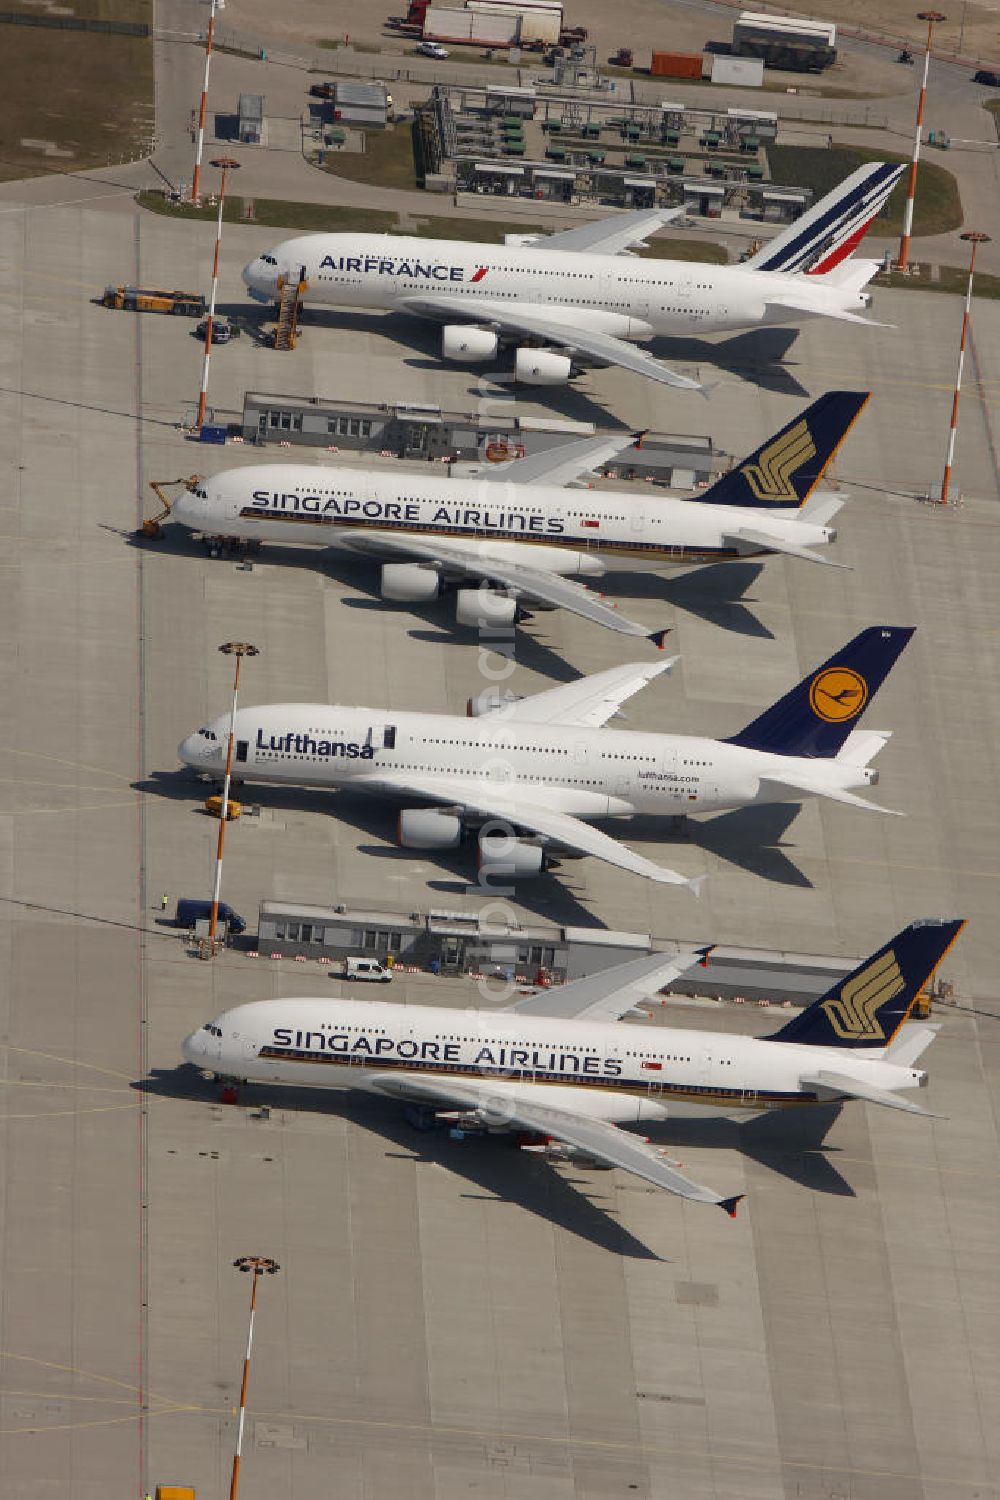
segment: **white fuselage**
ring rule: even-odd
[[[434,314],[446,320],[450,302],[459,320],[471,317],[466,305],[475,302],[476,317],[488,322],[491,307],[499,317],[509,307],[620,338],[641,340],[654,335],[731,332],[767,324],[798,323],[811,315],[807,304],[814,302],[817,316],[828,310],[860,313],[870,305],[868,294],[833,284],[821,276],[649,258],[375,234],[313,234],[290,239],[250,263],[242,272],[246,283],[259,297],[277,298],[278,279],[301,278],[306,282],[305,300],[341,306],[406,311],[415,299],[433,297],[438,304]],[[778,292],[794,293],[796,309],[778,306],[768,300]]]
[[[543,798],[547,806],[583,819],[640,814],[676,815],[732,809],[757,802],[800,800],[810,793],[778,786],[783,772],[807,778],[812,786],[847,790],[877,783],[876,771],[836,760],[778,755],[706,738],[627,731],[504,722],[502,711],[479,718],[315,704],[292,703],[240,709],[236,716],[234,776],[239,780],[364,789],[389,777],[404,787],[409,777],[447,804],[452,783],[455,803],[467,802],[470,780],[497,806],[505,788]],[[202,772],[220,772],[224,766],[229,717],[220,717],[185,739],[178,751],[181,761]]]
[[[184,1039],[184,1058],[204,1070],[233,1078],[318,1087],[371,1089],[379,1077],[488,1082],[501,1098],[506,1094],[623,1124],[703,1115],[743,1118],[760,1111],[818,1102],[816,1092],[799,1081],[826,1067],[880,1089],[901,1090],[924,1084],[926,1073],[884,1060],[885,1052],[821,1047],[649,1025],[556,1020],[481,1011],[366,1001],[307,998],[254,1002],[234,1008]]]
[[[358,534],[383,533],[398,539],[450,539],[498,561],[524,560],[562,575],[599,576],[609,565],[652,569],[766,553],[767,547],[734,546],[732,536],[741,528],[801,547],[823,546],[836,538],[836,529],[799,519],[799,513],[668,498],[647,490],[632,492],[440,477],[419,471],[370,470],[352,467],[293,464],[254,465],[230,469],[198,482],[174,502],[172,515],[198,533],[256,540],[349,548]]]

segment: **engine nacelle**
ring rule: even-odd
[[[462,835],[462,820],[457,814],[430,809],[401,809],[397,823],[397,841],[400,847],[422,849],[453,849],[459,845]]]
[[[501,691],[495,686],[484,690],[475,697],[467,698],[466,717],[475,718],[493,713],[501,715],[505,708],[521,700],[525,696]]]
[[[544,386],[564,384],[570,379],[572,364],[570,356],[546,350],[521,346],[517,349],[515,357],[515,379],[524,384]]]
[[[518,606],[515,598],[486,587],[464,588],[456,591],[456,618],[459,625],[483,630],[513,625],[517,617]]]
[[[383,598],[399,602],[426,602],[434,599],[438,596],[440,585],[439,576],[435,570],[416,564],[384,564],[381,569],[380,591]]]
[[[510,879],[529,878],[541,875],[549,865],[541,846],[524,842],[515,838],[495,835],[480,835],[478,848],[477,865],[481,875],[487,878]]]
[[[499,341],[497,334],[489,330],[466,325],[446,325],[442,331],[442,354],[445,359],[467,362],[485,361],[494,357],[498,351]]]

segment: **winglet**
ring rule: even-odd
[[[647,638],[655,645],[658,650],[663,650],[666,637],[670,632],[670,627],[662,630],[650,633]]]
[[[735,1219],[738,1205],[745,1198],[745,1194],[740,1194],[728,1198],[719,1200],[719,1205],[731,1218]]]
[[[699,965],[702,967],[707,967],[709,962],[710,955],[714,952],[717,946],[716,944],[710,944],[701,949],[697,950],[699,954]]]

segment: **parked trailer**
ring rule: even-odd
[[[155,289],[146,289],[128,285],[107,286],[101,300],[104,307],[135,311],[167,313],[199,317],[206,313],[206,303],[203,294],[181,291],[167,291]]]
[[[703,55],[699,53],[687,53],[655,51],[652,54],[650,72],[652,77],[663,77],[701,79],[703,72]]]
[[[736,56],[762,59],[766,66],[795,71],[820,71],[836,62],[836,26],[832,23],[766,15],[759,13],[745,12],[740,14],[733,28],[732,53]]]

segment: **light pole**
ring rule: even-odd
[[[971,316],[971,303],[976,255],[979,244],[989,242],[991,237],[986,233],[978,231],[968,231],[960,235],[961,239],[971,244],[971,251],[958,363],[951,415],[948,443],[940,497],[941,504],[948,504],[952,466],[957,434],[958,413],[967,339]]]
[[[928,26],[922,79],[918,102],[913,153],[910,170],[906,203],[904,211],[904,221],[897,269],[906,272],[908,265],[916,183],[922,136],[925,99],[931,53],[933,30],[935,24],[946,20],[945,14],[930,10],[918,14],[918,18],[926,21]]]
[[[243,656],[254,657],[259,654],[258,648],[248,642],[228,642],[218,648],[223,654],[236,656],[236,662],[222,801],[220,813],[215,874],[210,918],[209,937],[211,951],[214,956],[223,860],[225,831],[228,815],[229,798],[241,664]]]
[[[258,1278],[263,1274],[275,1275],[281,1268],[273,1258],[257,1256],[243,1256],[233,1262],[234,1267],[245,1273],[252,1273],[251,1293],[247,1345],[243,1369],[236,1445],[233,1462],[230,1491],[230,1500],[237,1500],[248,1381],[253,1338]]]
[[[200,182],[212,52],[216,16],[218,9],[224,8],[225,0],[209,0],[210,11],[206,37],[206,49],[203,84],[200,103],[196,142],[196,151],[190,198],[191,204],[198,204],[200,200]]]
[[[220,169],[221,177],[210,299],[206,325],[203,367],[196,422],[196,429],[200,433],[205,417],[214,321],[217,296],[227,172],[238,170],[241,164],[233,158],[224,157],[212,160],[212,165]]]

